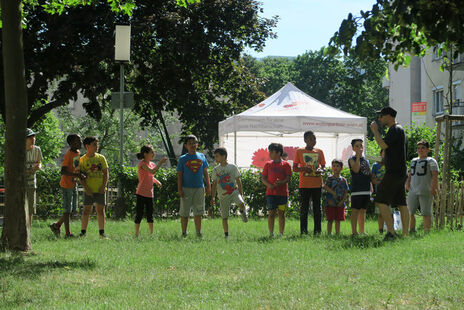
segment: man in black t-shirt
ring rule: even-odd
[[[406,202],[405,183],[407,177],[406,164],[406,137],[403,128],[396,123],[396,119],[397,111],[390,107],[384,107],[378,112],[378,119],[381,124],[388,127],[389,129],[384,139],[380,135],[376,121],[371,123],[370,127],[378,144],[385,153],[385,167],[386,171],[384,177],[378,187],[375,202],[387,224],[388,233],[384,238],[391,239],[395,237],[393,222],[389,205],[397,205],[400,210],[403,229],[402,230],[403,235],[407,235],[409,230],[409,214]]]

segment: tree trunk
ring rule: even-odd
[[[177,165],[177,160],[175,152],[169,136],[169,132],[163,117],[162,112],[158,111],[158,119],[161,123],[164,131],[165,136],[163,140],[164,143],[167,151],[170,162],[172,167],[176,167]]]
[[[2,248],[17,251],[26,251],[31,250],[30,233],[28,227],[28,211],[25,196],[25,143],[27,115],[27,95],[24,71],[24,58],[22,42],[21,13],[21,0],[1,0],[2,28],[2,44],[3,52],[5,99],[6,129],[5,158],[5,200],[4,221],[2,233]]]

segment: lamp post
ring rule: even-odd
[[[115,95],[119,97],[120,121],[120,167],[122,170],[123,164],[123,156],[124,130],[123,126],[124,106],[124,64],[130,62],[130,41],[131,25],[116,25],[115,42],[115,61],[120,62],[120,93]],[[122,196],[121,184],[121,180],[118,180],[118,197],[121,198]],[[116,99],[114,94],[112,100]]]

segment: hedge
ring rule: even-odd
[[[57,217],[61,215],[61,193],[59,184],[60,178],[60,167],[54,166],[49,166],[37,173],[37,215],[42,218]],[[135,193],[138,181],[137,167],[124,167],[121,169],[117,168],[110,171],[110,178],[109,185],[117,188],[118,176],[121,176],[123,191],[124,203],[118,200],[108,201],[107,213],[109,217],[116,218],[134,217],[136,198]],[[161,189],[154,187],[154,208],[156,217],[176,217],[179,209],[179,198],[177,194],[177,173],[175,169],[161,168],[156,174],[156,178],[163,184]],[[260,171],[257,169],[241,169],[243,188],[246,202],[249,207],[250,216],[261,216],[266,214],[265,209],[266,204],[265,195],[265,187],[260,180]],[[298,217],[300,204],[298,189],[298,173],[293,173],[289,185],[289,207],[286,215]],[[351,178],[348,168],[343,168],[342,173],[349,183]],[[214,208],[214,214],[218,215],[220,210],[217,203]],[[205,200],[206,210],[211,207],[209,198]],[[328,168],[323,175],[324,180],[330,172]],[[82,197],[80,197],[80,206],[82,203]],[[373,206],[369,209],[373,210]]]

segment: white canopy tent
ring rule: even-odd
[[[251,108],[239,114],[230,117],[219,123],[219,144],[227,149],[229,160],[240,167],[262,166],[262,162],[269,160],[266,149],[271,142],[283,143],[285,151],[289,154],[289,160],[293,160],[294,151],[299,147],[304,147],[303,132],[310,130],[316,134],[317,142],[316,147],[324,151],[327,165],[330,165],[330,161],[335,158],[341,158],[345,163],[352,152],[350,143],[352,139],[357,138],[365,139],[367,124],[367,118],[347,113],[325,104],[304,93],[291,83],[287,83],[284,87],[265,100]]]

